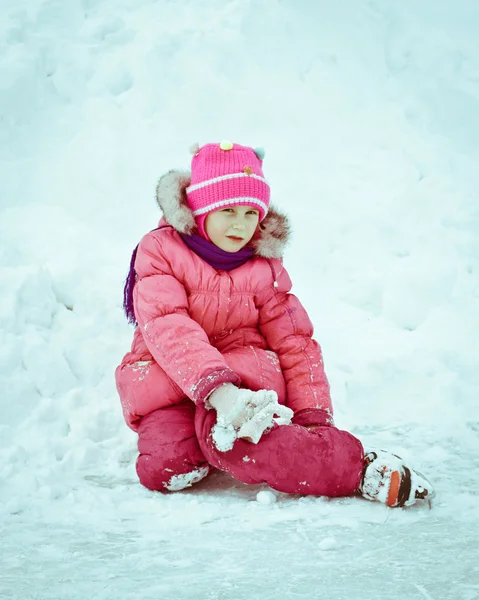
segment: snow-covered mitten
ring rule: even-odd
[[[277,403],[277,396],[274,401],[259,408],[257,412],[238,429],[238,438],[246,439],[252,443],[257,444],[265,431],[272,426],[274,422],[279,425],[290,424],[293,411],[286,407]]]
[[[260,390],[256,392],[246,389],[240,389],[230,383],[226,383],[213,391],[206,401],[207,408],[215,408],[217,413],[217,422],[212,431],[213,440],[220,451],[227,451],[231,449],[235,440],[239,437],[257,443],[266,429],[270,428],[276,420],[279,424],[289,424],[293,415],[293,410],[279,404],[276,392],[272,390]]]
[[[390,452],[382,450],[366,452],[364,459],[364,471],[359,491],[364,498],[381,502],[391,507],[410,506],[418,500],[433,500],[435,492],[430,482],[420,473],[407,466],[401,458]]]

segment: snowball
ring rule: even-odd
[[[271,491],[267,490],[264,490],[257,493],[256,497],[256,501],[262,504],[267,505],[273,504],[275,503],[277,499],[275,494]]]
[[[320,550],[325,551],[333,549],[337,547],[337,543],[335,539],[330,537],[324,539],[320,542],[318,546]]]

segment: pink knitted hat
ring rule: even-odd
[[[264,177],[262,170],[262,161],[264,157],[264,151],[261,147],[255,149],[226,141],[214,144],[208,144],[196,149],[191,166],[191,182],[186,191],[189,206],[192,210],[201,235],[209,240],[204,227],[205,219],[209,213],[225,207],[240,205],[253,206],[259,210],[260,216],[259,221],[263,220],[267,213],[270,200],[270,188]]]

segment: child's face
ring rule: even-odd
[[[257,227],[259,220],[259,212],[256,208],[249,206],[232,206],[209,213],[205,220],[205,230],[211,241],[218,247],[225,251],[234,253],[246,246],[253,236]]]

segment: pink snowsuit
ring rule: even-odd
[[[272,208],[262,225],[261,239],[256,243],[256,255],[241,266],[228,272],[216,270],[186,246],[179,233],[185,231],[177,209],[186,210],[181,196],[174,211],[167,205],[159,229],[144,236],[138,247],[135,264],[134,308],[138,324],[131,348],[116,371],[116,380],[126,422],[139,434],[137,470],[141,483],[150,489],[163,491],[180,489],[202,479],[213,465],[246,483],[264,482],[281,492],[334,496],[350,495],[358,489],[363,469],[363,447],[352,434],[333,427],[330,393],[319,345],[312,337],[314,327],[299,300],[290,293],[291,281],[279,258],[288,232],[287,220]],[[216,410],[206,410],[205,399],[216,387],[227,382],[253,390],[270,389],[277,391],[279,401],[294,410],[293,424],[274,427],[263,435],[257,445],[238,439],[231,451],[219,452],[211,439],[211,430],[216,421]],[[309,430],[304,425],[317,426]]]

